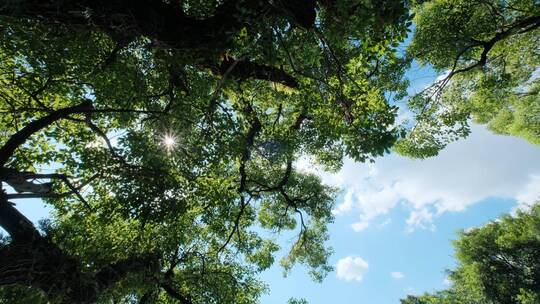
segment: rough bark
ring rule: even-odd
[[[48,237],[41,235],[32,222],[17,210],[12,202],[8,201],[6,194],[0,184],[0,226],[7,231],[11,238],[9,243],[0,245],[0,285],[17,285],[30,286],[41,290],[57,302],[68,303],[94,303],[101,292],[126,276],[127,273],[143,271],[153,264],[148,258],[129,259],[108,265],[93,273],[87,273],[81,270],[79,261],[62,250]],[[0,181],[15,170],[3,167],[11,156],[15,153],[16,149],[25,143],[31,136],[59,120],[65,118],[71,114],[91,112],[93,108],[89,100],[78,105],[53,111],[47,115],[33,121],[11,136],[0,149]]]
[[[271,1],[255,0],[227,0],[217,7],[214,14],[204,19],[199,19],[185,13],[178,1],[146,0],[75,0],[71,1],[53,0],[22,0],[10,5],[0,6],[0,15],[23,17],[40,20],[49,23],[60,23],[70,25],[94,26],[118,39],[132,39],[139,36],[146,36],[176,49],[203,50],[214,52],[219,52],[225,49],[229,44],[231,39],[241,27],[248,26],[263,14],[279,17],[286,18],[306,28],[311,27],[315,20],[315,0],[300,0],[278,1],[282,5],[271,5]]]
[[[141,273],[147,270],[155,270],[158,258],[152,255],[130,258],[104,266],[98,272],[83,271],[78,261],[59,248],[49,237],[41,235],[30,221],[14,208],[13,204],[5,199],[5,193],[0,198],[0,225],[11,235],[11,240],[8,244],[0,245],[0,285],[16,285],[29,286],[39,289],[53,301],[63,303],[95,303],[100,293],[125,277],[130,273]]]
[[[240,80],[251,78],[272,81],[293,88],[299,87],[299,85],[296,79],[281,69],[276,68],[269,66],[263,65],[245,60],[238,60],[228,57],[224,59],[219,67],[213,69],[215,74],[226,75],[228,70],[230,78],[236,78]]]
[[[164,2],[160,0],[76,0],[72,1],[50,0],[25,0],[10,6],[2,6],[0,14],[39,20],[48,23],[58,23],[75,26],[94,27],[111,34],[113,38],[131,40],[139,36],[146,36],[177,49],[208,49],[223,48],[229,40],[222,38],[230,37],[230,32],[235,32],[245,21],[237,18],[239,6],[256,9],[261,1],[226,1],[216,9],[215,15],[203,20],[196,19],[184,13],[176,1]]]
[[[304,28],[311,28],[315,21],[315,0],[299,0],[275,1],[273,6],[269,1],[256,0],[226,1],[216,8],[214,14],[205,19],[197,19],[183,12],[180,5],[175,1],[164,2],[160,0],[76,0],[72,1],[50,0],[23,0],[15,4],[0,6],[0,16],[7,16],[37,20],[46,24],[63,24],[72,28],[80,28],[88,30],[97,30],[107,33],[122,46],[140,36],[151,38],[156,46],[172,48],[178,51],[196,54],[205,62],[210,62],[217,56],[225,54],[231,45],[232,40],[240,29],[251,26],[259,16],[264,15],[287,19]],[[230,75],[241,79],[252,78],[276,82],[291,87],[298,87],[297,81],[281,69],[252,62],[246,59],[236,66]],[[227,58],[220,63],[206,64],[218,75],[223,75],[232,61]]]

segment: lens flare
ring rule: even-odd
[[[171,133],[165,133],[161,138],[161,143],[164,147],[169,154],[177,145],[177,140],[176,136]]]
[[[174,137],[167,135],[166,135],[163,140],[163,144],[167,147],[172,147],[176,145],[176,139]]]

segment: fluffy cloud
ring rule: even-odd
[[[473,125],[471,137],[451,144],[436,157],[424,160],[413,160],[393,154],[377,159],[374,164],[359,164],[346,159],[342,170],[335,174],[325,173],[311,165],[306,158],[296,164],[301,169],[317,173],[325,183],[344,189],[344,199],[332,212],[337,216],[357,212],[359,220],[350,226],[356,231],[362,231],[368,228],[370,221],[386,214],[401,203],[411,212],[407,221],[407,232],[418,228],[427,229],[434,229],[433,221],[443,213],[461,211],[473,204],[493,197],[515,199],[519,206],[525,206],[540,198],[540,149],[516,137],[495,135],[481,126]]]
[[[540,201],[540,175],[532,175],[529,181],[519,192],[516,198],[519,203],[519,207],[527,207],[532,203],[536,201]]]
[[[347,213],[351,210],[353,206],[353,202],[354,198],[353,197],[354,193],[350,191],[345,195],[343,203],[340,204],[331,212],[335,215],[339,215]]]
[[[400,272],[391,272],[390,274],[392,278],[398,280],[404,278],[404,274]]]
[[[336,268],[337,274],[337,278],[348,281],[352,281],[354,280],[360,282],[363,278],[369,267],[369,263],[364,260],[360,257],[347,256],[347,257],[340,259],[337,263]]]
[[[410,215],[406,222],[407,224],[407,232],[412,232],[416,229],[419,228],[432,230],[436,229],[432,222],[433,220],[433,214],[425,208],[422,209],[416,210],[411,211]]]
[[[352,224],[351,227],[354,231],[359,232],[365,230],[369,225],[369,223],[365,221],[360,221],[362,222],[357,222]]]

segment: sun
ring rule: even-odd
[[[167,147],[172,147],[176,145],[176,139],[173,137],[169,135],[165,135],[163,140],[163,144]]]
[[[178,141],[175,135],[169,132],[167,133],[165,133],[161,138],[161,143],[165,148],[168,151],[166,152],[171,152],[176,146]]]

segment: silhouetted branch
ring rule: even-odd
[[[54,111],[43,117],[31,122],[19,131],[10,137],[6,143],[0,148],[0,168],[2,168],[18,147],[22,145],[34,134],[47,127],[51,124],[71,114],[85,112],[93,109],[92,103],[88,100],[78,105]]]

